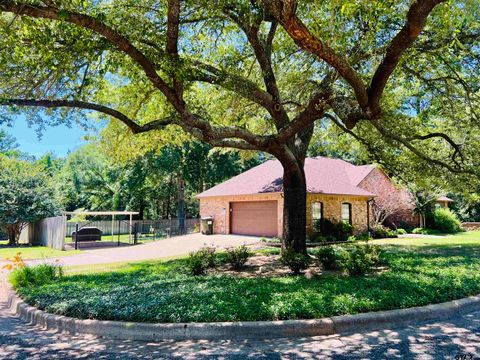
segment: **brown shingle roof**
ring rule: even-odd
[[[342,160],[322,157],[315,158],[307,158],[305,162],[305,171],[307,182],[307,191],[311,193],[319,193],[345,195],[373,196],[375,195],[357,186],[375,167],[371,165],[357,166]],[[239,195],[246,195],[278,192],[282,192],[283,180],[283,168],[278,160],[270,160],[222,183],[198,195],[199,198],[205,197]]]

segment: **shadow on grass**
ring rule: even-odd
[[[324,275],[308,279],[304,276],[268,278],[241,278],[233,276],[190,276],[183,271],[185,259],[154,263],[147,262],[131,264],[121,271],[88,275],[74,275],[66,277],[57,283],[33,288],[20,289],[20,293],[30,303],[50,312],[82,318],[152,322],[234,321],[318,318],[330,316],[417,306],[441,302],[480,293],[480,247],[471,247],[467,249],[426,247],[412,249],[390,246],[385,257],[389,267],[388,271],[361,277],[351,277],[340,275]]]

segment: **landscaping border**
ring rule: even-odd
[[[480,309],[480,295],[438,304],[404,309],[375,312],[353,315],[336,316],[328,318],[309,320],[298,320],[243,322],[191,323],[168,324],[164,323],[141,323],[118,321],[86,320],[51,314],[45,312],[25,303],[7,283],[9,309],[21,319],[32,325],[37,325],[49,330],[54,330],[71,334],[85,334],[114,339],[149,341],[172,340],[208,340],[253,338],[258,339],[289,337],[303,337],[363,332],[369,330],[378,330],[408,325],[418,321],[439,320],[444,320],[454,316]]]

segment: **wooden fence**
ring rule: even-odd
[[[55,249],[59,250],[63,250],[65,241],[66,225],[66,218],[63,216],[48,218],[39,221],[34,224],[30,225],[29,234],[31,244],[46,246]]]

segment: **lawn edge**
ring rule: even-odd
[[[254,338],[259,339],[290,337],[302,337],[353,333],[405,326],[419,322],[434,320],[443,320],[480,309],[480,295],[465,298],[442,303],[410,308],[330,317],[321,319],[272,321],[196,323],[145,323],[118,321],[90,320],[79,319],[48,313],[28,304],[20,298],[7,281],[8,301],[7,306],[13,314],[31,325],[36,325],[48,330],[52,330],[73,335],[84,334],[113,339],[149,341],[174,340],[210,340]]]

